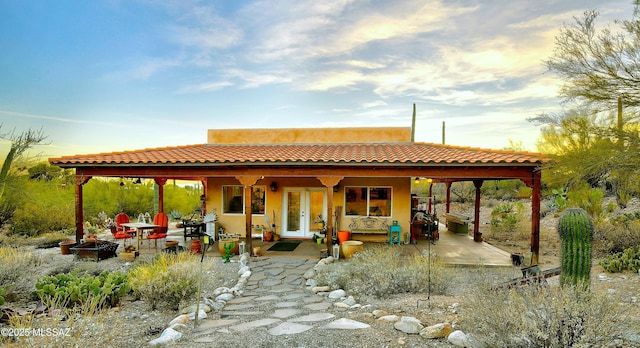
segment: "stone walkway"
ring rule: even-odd
[[[314,328],[325,329],[360,329],[369,328],[368,324],[345,318],[338,318],[334,313],[334,304],[341,299],[330,299],[328,294],[320,295],[306,289],[306,281],[302,275],[317,264],[317,260],[294,258],[260,258],[251,260],[249,265],[252,273],[244,289],[244,294],[227,302],[220,314],[220,319],[209,318],[195,329],[193,342],[200,343],[210,343],[220,341],[220,333],[240,333],[258,328],[265,328],[268,334],[273,336],[301,334]]]

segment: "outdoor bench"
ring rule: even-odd
[[[377,218],[369,216],[370,217],[365,217],[353,218],[349,224],[349,228],[353,239],[353,234],[364,234],[362,235],[371,234],[377,235],[382,234],[387,235],[389,232],[389,225],[386,218]]]
[[[463,214],[457,213],[447,213],[444,215],[446,219],[446,224],[449,231],[456,233],[468,233],[468,225],[474,222],[473,221],[472,218]]]

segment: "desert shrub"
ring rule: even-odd
[[[116,311],[104,311],[99,308],[97,301],[87,301],[79,306],[72,308],[67,308],[58,303],[48,303],[49,310],[46,316],[36,312],[28,314],[11,316],[5,326],[13,328],[27,328],[50,334],[30,335],[24,335],[20,337],[0,336],[0,346],[8,348],[28,348],[53,347],[60,348],[91,347],[116,347],[124,345],[118,338],[122,334],[122,330],[114,329],[122,327],[124,319],[119,318]]]
[[[621,314],[618,302],[606,296],[599,296],[567,286],[557,287],[530,286],[526,288],[477,291],[462,308],[459,325],[461,329],[469,332],[479,343],[489,347],[592,347],[603,346],[620,337],[624,329],[624,323],[616,318]]]
[[[73,201],[62,202],[56,199],[51,200],[33,201],[28,201],[20,208],[15,211],[11,231],[16,234],[30,236],[36,236],[44,233],[74,228],[74,215],[75,213]]]
[[[603,203],[604,199],[604,192],[598,189],[594,189],[587,187],[571,190],[567,194],[570,206],[579,207],[585,210],[588,214],[595,222],[602,221],[606,215],[607,211]]]
[[[597,255],[611,255],[622,252],[628,248],[640,245],[640,219],[621,220],[619,217],[617,220],[613,220],[610,222],[603,222],[596,224],[594,240],[594,249]]]
[[[501,204],[496,205],[492,211],[491,216],[491,231],[495,233],[512,233],[517,230],[523,219],[524,205],[520,202],[513,203],[509,202],[506,202]]]
[[[156,309],[159,304],[164,304],[173,309],[178,309],[181,302],[193,298],[197,291],[197,287],[200,274],[200,258],[187,252],[183,252],[176,254],[161,254],[154,258],[151,262],[139,264],[129,272],[129,276],[132,288],[138,296],[149,304],[152,309]],[[211,266],[208,262],[207,269]]]
[[[79,270],[75,270],[71,273],[67,273],[44,277],[40,279],[36,282],[34,294],[45,304],[54,303],[66,307],[73,307],[78,305],[82,305],[88,302],[93,303],[98,307],[107,306],[113,306],[119,304],[122,298],[131,291],[126,274],[119,271],[114,272],[104,271],[97,276],[89,275],[80,275]]]
[[[355,296],[366,296],[383,297],[391,294],[406,293],[426,293],[430,288],[433,293],[443,294],[447,290],[449,273],[444,265],[433,256],[429,267],[429,255],[416,255],[402,256],[395,247],[386,245],[367,247],[367,248],[353,257],[349,262],[338,262],[330,264],[318,272],[316,280],[319,285],[328,285],[336,289],[341,288]]]
[[[636,272],[640,269],[640,245],[629,248],[623,251],[624,252],[617,253],[599,261],[599,263],[606,271],[614,273],[615,272],[621,272],[625,270],[630,270]]]
[[[21,247],[19,248],[3,246],[0,249],[0,286],[5,287],[5,299],[11,298],[18,293],[28,292],[32,286],[24,276],[24,272],[37,266],[42,262],[40,258],[33,254],[30,249]]]

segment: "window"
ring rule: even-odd
[[[244,214],[244,192],[243,186],[223,186],[222,190],[223,194],[223,213],[232,214]],[[252,199],[251,204],[252,214],[265,214],[265,200],[266,186],[254,186],[252,190]]]
[[[350,216],[391,216],[391,188],[385,187],[345,187],[345,215]]]
[[[251,202],[252,210],[252,214],[265,215],[265,200],[266,186],[254,186],[252,190],[252,204]]]
[[[244,212],[243,191],[243,186],[222,186],[223,200],[223,213],[232,214],[241,214]]]

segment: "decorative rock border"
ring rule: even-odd
[[[221,287],[214,290],[213,295],[216,296],[214,300],[207,298],[203,298],[199,304],[193,304],[183,308],[180,312],[181,314],[174,318],[162,332],[160,337],[154,339],[149,342],[150,346],[164,345],[177,342],[188,328],[186,324],[195,319],[196,315],[196,308],[198,308],[198,320],[203,320],[208,317],[207,313],[214,311],[221,311],[227,302],[243,294],[245,285],[252,274],[247,264],[250,254],[246,253],[240,256],[240,268],[238,272],[239,277],[236,285],[231,288]]]

